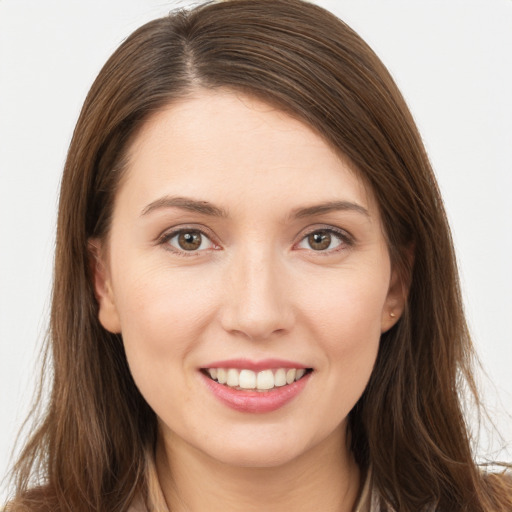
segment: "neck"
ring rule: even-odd
[[[172,512],[230,512],[239,511],[254,512],[264,510],[271,512],[290,510],[297,512],[309,512],[319,510],[327,512],[351,512],[358,495],[360,484],[359,470],[347,446],[345,437],[337,431],[327,439],[291,461],[272,467],[243,467],[228,465],[215,460],[179,439],[160,439],[157,448],[156,466],[159,480],[166,503]]]

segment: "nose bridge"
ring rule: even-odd
[[[290,328],[292,319],[291,305],[288,301],[288,296],[285,289],[286,274],[278,255],[270,244],[256,242],[245,246],[234,254],[228,271],[230,284],[227,297],[224,306],[223,318],[224,328],[228,331],[242,333],[247,337],[254,340],[267,338],[275,333],[285,331]]]

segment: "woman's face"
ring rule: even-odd
[[[229,464],[262,467],[286,463],[313,449],[344,439],[347,415],[361,395],[369,379],[376,357],[381,333],[390,328],[402,309],[401,289],[392,270],[375,199],[349,166],[311,128],[253,97],[227,92],[198,91],[191,98],[172,105],[150,118],[130,148],[128,167],[116,197],[108,247],[101,248],[102,262],[96,265],[95,284],[103,327],[113,332],[121,332],[134,381],[159,419],[160,431],[167,447],[180,446]]]

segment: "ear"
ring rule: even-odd
[[[397,323],[404,310],[407,297],[407,292],[404,285],[397,272],[393,271],[391,276],[390,285],[382,313],[381,324],[381,334],[387,331]]]
[[[96,299],[99,305],[98,318],[102,326],[108,331],[112,333],[121,333],[120,321],[116,306],[115,301],[108,264],[105,260],[105,252],[103,249],[103,242],[97,239],[90,239],[88,243],[89,259],[95,294]]]
[[[390,284],[382,313],[381,324],[381,334],[392,328],[398,321],[403,313],[406,305],[410,286],[414,257],[414,247],[412,246],[406,250],[407,269],[404,275],[397,270],[396,265],[392,265]]]

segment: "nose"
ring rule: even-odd
[[[257,249],[253,250],[248,249],[234,258],[227,272],[227,282],[225,298],[221,313],[221,322],[224,329],[229,333],[243,336],[253,341],[266,340],[276,335],[283,334],[291,330],[294,320],[294,315],[286,280],[286,273],[278,258],[269,251],[263,252]]]

